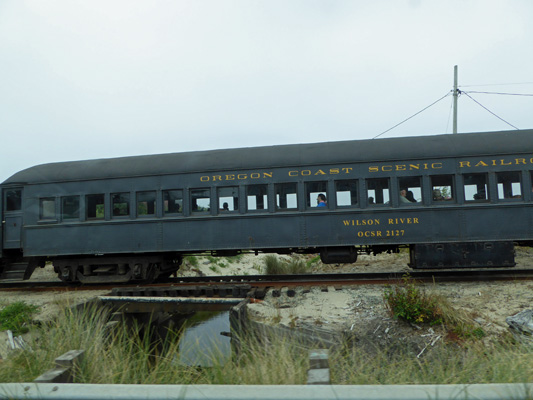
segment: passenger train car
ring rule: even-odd
[[[35,269],[51,261],[60,279],[70,282],[143,281],[168,276],[177,270],[184,255],[206,252],[221,256],[232,255],[243,251],[285,253],[319,253],[324,263],[355,262],[359,253],[395,252],[401,247],[409,247],[411,268],[486,267],[515,266],[513,244],[533,246],[533,130],[459,134],[232,149],[55,163],[35,166],[17,173],[2,183],[1,277],[27,279]],[[318,194],[324,194],[327,202],[317,206]]]

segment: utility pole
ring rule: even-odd
[[[453,107],[453,134],[457,134],[457,112],[458,96],[459,92],[457,86],[458,88],[458,67],[456,64],[454,67],[454,87],[453,94],[454,98]]]

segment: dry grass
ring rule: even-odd
[[[281,339],[271,338],[266,342],[261,343],[251,338],[243,339],[243,351],[236,357],[224,364],[214,357],[213,367],[201,369],[179,365],[176,361],[179,348],[179,337],[177,332],[160,346],[150,340],[150,336],[143,333],[146,327],[139,326],[131,328],[121,327],[111,332],[106,328],[107,314],[99,308],[90,307],[80,311],[73,311],[67,308],[57,320],[42,329],[31,344],[32,350],[18,351],[0,364],[0,382],[29,382],[53,367],[55,358],[70,350],[79,349],[86,350],[83,362],[75,372],[75,383],[172,384],[306,384],[308,361],[307,351],[287,338]],[[422,359],[395,349],[375,349],[371,353],[356,345],[331,354],[330,361],[332,384],[372,384],[491,383],[516,383],[533,381],[533,346],[518,343],[509,338],[489,345],[480,341],[467,341],[461,345],[455,343],[438,346]]]

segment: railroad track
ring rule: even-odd
[[[413,279],[422,282],[476,282],[533,280],[533,269],[496,269],[492,270],[443,270],[399,272],[359,273],[302,274],[298,275],[257,275],[186,277],[170,278],[165,281],[148,284],[142,284],[122,283],[73,285],[58,281],[50,281],[42,282],[34,281],[0,282],[0,291],[43,291],[62,290],[66,291],[81,290],[103,290],[117,288],[137,287],[152,288],[173,286],[224,285],[246,284],[258,288],[306,286],[345,286],[371,284],[394,284],[407,275]]]

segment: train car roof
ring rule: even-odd
[[[9,178],[2,184],[26,184],[146,176],[181,173],[252,169],[362,162],[374,162],[417,159],[513,154],[528,152],[533,152],[533,129],[527,130],[473,133],[347,141],[227,149],[150,155],[53,163],[39,165],[20,171]]]

